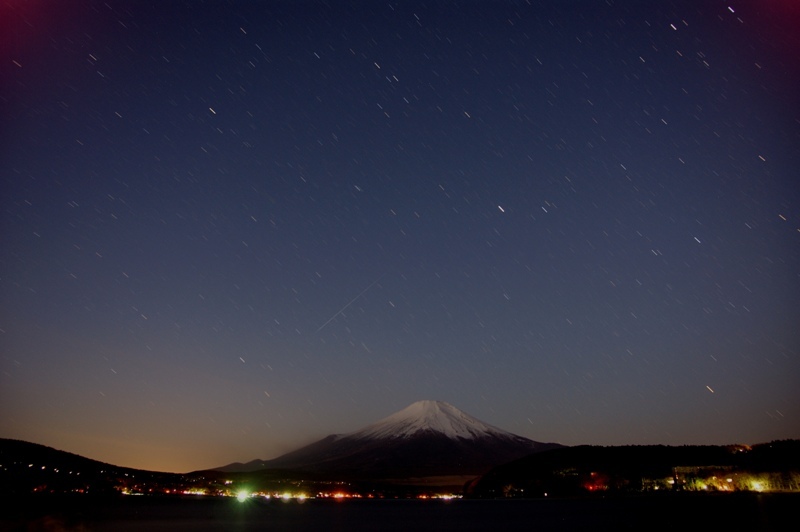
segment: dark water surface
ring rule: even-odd
[[[286,530],[297,531],[404,531],[531,530],[535,531],[668,530],[675,531],[698,530],[753,531],[796,530],[800,513],[800,494],[672,494],[670,495],[585,499],[494,500],[347,500],[268,501],[251,500],[241,503],[235,499],[217,498],[170,498],[128,497],[109,499],[69,498],[30,498],[16,501],[0,520],[0,530],[139,531],[171,531],[175,530],[224,531]]]

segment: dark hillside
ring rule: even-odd
[[[669,490],[716,490],[720,491],[755,490],[792,490],[797,482],[795,473],[800,471],[800,440],[787,440],[752,446],[619,446],[615,447],[581,446],[545,451],[497,467],[467,486],[467,495],[477,497],[518,496],[531,497],[550,495],[577,495],[598,492],[606,493]]]

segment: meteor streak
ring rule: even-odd
[[[381,280],[383,276],[382,274],[379,278],[374,281],[336,313],[316,330],[315,334],[319,332],[357,300],[365,293]]]

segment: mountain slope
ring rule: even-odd
[[[484,423],[449,404],[444,402],[427,400],[416,402],[404,409],[358,431],[341,437],[366,438],[409,437],[419,432],[426,431],[438,432],[452,439],[478,439],[488,436],[512,438],[521,438],[513,434]]]
[[[288,469],[353,475],[364,478],[403,478],[442,475],[475,475],[484,473],[492,467],[532,453],[561,446],[536,442],[487,424],[444,402],[432,401],[420,401],[396,413],[352,433],[328,436],[314,443],[271,460],[257,460],[243,464],[233,464],[219,469],[225,471],[252,471],[260,469]]]
[[[37,493],[64,493],[119,494],[120,488],[132,484],[148,485],[152,487],[175,486],[185,485],[188,477],[182,474],[141,470],[117,466],[38,444],[17,440],[0,438],[0,496],[4,496]]]

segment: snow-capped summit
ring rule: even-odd
[[[452,439],[472,439],[490,436],[510,438],[518,438],[517,436],[481,421],[445,402],[428,400],[422,400],[414,403],[404,409],[355,432],[338,436],[342,438],[389,438],[410,437],[420,432],[431,432],[440,433]]]
[[[251,471],[265,469],[295,470],[359,478],[403,478],[448,475],[479,475],[494,466],[514,460],[529,454],[561,446],[557,444],[540,443],[505,431],[481,421],[444,402],[436,401],[419,401],[402,410],[354,432],[330,435],[316,442],[271,460],[257,460],[244,464],[232,464],[219,469],[223,471]]]

